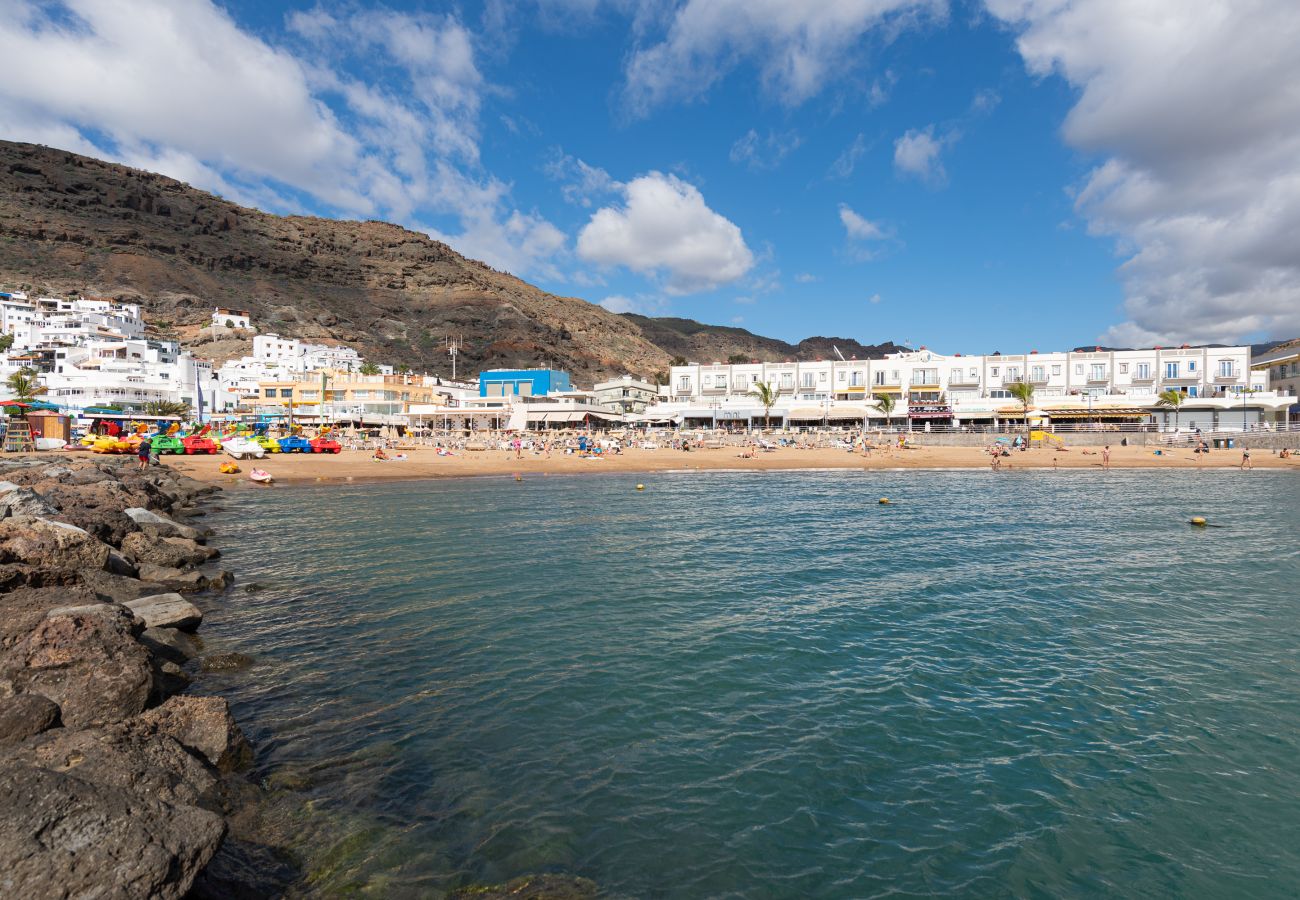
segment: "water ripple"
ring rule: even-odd
[[[334,818],[303,830],[301,853],[328,870],[308,890],[414,897],[543,869],[575,872],[597,880],[611,896],[674,897],[1145,895],[1292,897],[1300,880],[1300,544],[1300,485],[1290,474],[1141,473],[833,473],[656,475],[641,494],[632,475],[294,489],[234,495],[216,521],[227,560],[257,592],[237,588],[204,626],[208,642],[252,651],[261,662],[250,674],[213,676],[258,744],[260,773],[304,772],[311,804]],[[1200,531],[1185,525],[1197,513],[1227,527]]]

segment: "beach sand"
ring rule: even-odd
[[[521,458],[502,450],[467,451],[452,457],[438,457],[433,449],[423,448],[388,451],[407,454],[407,460],[374,461],[368,451],[345,451],[339,454],[273,454],[259,461],[241,460],[241,475],[220,475],[218,468],[229,456],[164,456],[164,464],[202,481],[220,484],[247,482],[247,472],[255,466],[270,472],[278,483],[289,484],[371,481],[452,477],[598,473],[650,473],[668,471],[842,469],[990,469],[989,455],[980,447],[925,447],[914,449],[873,450],[869,457],[842,450],[785,448],[744,459],[737,448],[683,451],[627,449],[623,454],[594,459],[556,453],[550,458],[525,452]],[[1164,450],[1162,456],[1145,447],[1111,447],[1111,469],[1236,469],[1241,461],[1240,451],[1220,450],[1199,458],[1189,449]],[[1074,448],[1062,453],[1045,447],[1002,457],[1002,472],[1009,474],[1022,469],[1102,469],[1101,450]],[[1274,450],[1251,449],[1255,469],[1300,469],[1300,458],[1280,459]]]

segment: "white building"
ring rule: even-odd
[[[666,400],[645,416],[698,425],[761,425],[769,412],[758,402],[757,384],[769,384],[777,396],[769,414],[774,423],[792,427],[826,424],[887,425],[913,429],[996,425],[1024,419],[1023,407],[1011,397],[1010,386],[1023,381],[1035,387],[1031,418],[1068,427],[1085,423],[1180,425],[1184,428],[1229,429],[1275,421],[1290,402],[1269,391],[1267,373],[1251,372],[1249,347],[1183,347],[1124,351],[1088,351],[974,356],[942,355],[923,348],[872,360],[690,365],[672,367]],[[1184,394],[1184,404],[1176,417],[1157,405],[1158,395],[1168,389]],[[878,407],[881,396],[893,400],[893,409],[888,417]]]
[[[636,379],[629,375],[623,376],[595,384],[592,390],[597,402],[616,412],[625,413],[643,413],[648,405],[652,404],[658,398],[658,386]]]
[[[77,409],[115,405],[130,409],[140,409],[151,402],[180,402],[196,411],[201,398],[205,412],[221,408],[230,401],[222,392],[210,361],[197,359],[174,342],[137,339],[95,340],[94,342],[56,353],[51,370],[42,375],[47,389],[46,398],[62,406]]]
[[[333,345],[313,344],[271,333],[254,336],[252,355],[228,361],[219,368],[218,375],[222,388],[233,396],[249,399],[258,397],[258,386],[261,382],[289,378],[301,373],[325,371],[356,371],[363,363],[361,356],[352,347]],[[380,374],[393,374],[391,367],[380,367]]]
[[[252,330],[251,313],[245,310],[221,307],[216,307],[213,313],[211,321],[212,325],[219,328]]]

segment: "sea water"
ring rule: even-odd
[[[258,749],[256,776],[306,810],[286,821],[314,891],[411,898],[547,870],[591,877],[610,896],[665,897],[1075,896],[1296,897],[1300,879],[1300,478],[1272,472],[834,472],[494,478],[230,492],[213,523],[238,584],[204,623],[208,645],[251,653],[258,665],[244,673],[207,677],[201,688],[223,692]],[[1189,527],[1195,514],[1222,528]]]

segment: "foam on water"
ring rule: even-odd
[[[295,772],[314,808],[363,825],[344,843],[302,841],[309,866],[327,856],[329,891],[366,887],[390,897],[411,896],[548,869],[586,875],[613,895],[691,897],[860,897],[894,893],[961,896],[1295,896],[1300,865],[1300,479],[1275,473],[837,472],[821,473],[607,475],[292,489],[228,496],[217,539],[244,585],[203,626],[208,643],[252,652],[261,663],[247,674],[211,676],[257,744],[261,775]],[[1197,513],[1226,528],[1190,529]]]

